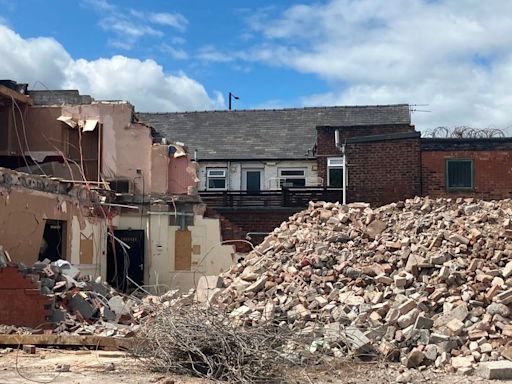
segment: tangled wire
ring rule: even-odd
[[[222,313],[209,307],[193,306],[187,306],[179,308],[167,308],[148,319],[142,325],[135,343],[134,355],[144,360],[151,369],[156,371],[190,375],[235,383],[268,383],[281,381],[290,362],[290,355],[285,350],[291,339],[285,329],[272,324],[250,327],[237,326]]]
[[[474,128],[466,126],[458,126],[451,129],[447,127],[443,126],[438,127],[425,131],[424,137],[439,138],[489,138],[506,137],[506,131],[501,129],[495,128]]]

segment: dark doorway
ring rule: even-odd
[[[246,171],[247,191],[254,192],[260,192],[261,178],[261,171]]]
[[[126,275],[137,284],[144,285],[144,230],[115,230],[113,235],[131,248],[127,249],[118,241],[109,236],[107,250],[107,280],[112,286],[125,292],[129,292],[137,287],[126,278]]]
[[[64,239],[64,230],[65,222],[57,220],[45,220],[45,226],[43,236],[39,252],[39,260],[49,259],[52,262],[56,261],[60,259],[66,259],[65,255],[63,251],[65,242]]]

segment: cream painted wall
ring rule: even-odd
[[[227,186],[229,190],[243,190],[243,169],[263,169],[263,190],[276,189],[275,187],[269,188],[272,178],[278,178],[280,168],[303,168],[306,170],[305,177],[311,180],[318,177],[317,164],[316,160],[291,160],[287,161],[247,161],[225,162],[200,162],[198,175],[200,180],[199,187],[200,192],[206,190],[207,168],[228,168],[228,181]]]
[[[234,248],[229,245],[220,245],[221,240],[220,233],[220,223],[218,219],[203,218],[202,216],[195,216],[194,226],[189,226],[192,236],[192,246],[199,245],[201,250],[198,255],[192,254],[192,264],[191,271],[175,271],[174,257],[175,247],[175,232],[179,227],[168,225],[169,219],[169,214],[151,214],[148,219],[144,215],[142,228],[146,229],[146,249],[144,261],[145,281],[147,285],[164,285],[166,289],[176,289],[187,290],[195,286],[200,276],[207,275],[216,275],[228,269],[233,261]],[[128,216],[124,215],[115,219],[114,223],[118,229],[141,229],[141,223],[140,216]]]

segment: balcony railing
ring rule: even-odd
[[[333,201],[331,202],[341,201],[342,197],[342,188],[312,187],[306,187],[304,188],[288,188],[280,190],[268,190],[256,192],[246,191],[201,191],[199,192],[202,199],[207,205],[213,208],[261,208],[265,207],[272,208],[282,207],[287,208],[304,208],[308,206],[309,201]]]

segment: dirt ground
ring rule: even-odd
[[[6,353],[0,354],[0,384],[13,384],[34,382],[39,383],[100,384],[115,384],[119,383],[138,384],[152,383],[163,384],[197,384],[208,383],[210,381],[187,377],[169,376],[156,373],[147,372],[142,363],[119,352],[85,351],[75,351],[38,348],[35,355],[13,351]],[[409,383],[448,384],[457,384],[490,383],[496,381],[487,381],[474,376],[463,376],[438,372],[409,370],[404,373],[398,365],[393,364],[350,362],[341,362],[335,367],[315,367],[307,369],[294,369],[289,372],[285,382],[294,383],[314,383],[325,384],[329,383],[352,384],[375,383],[397,383],[396,376],[407,377]],[[57,366],[69,364],[69,372],[57,372]],[[512,381],[499,381],[503,384],[512,384]]]

